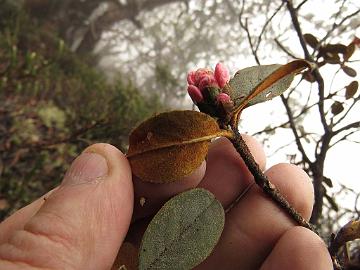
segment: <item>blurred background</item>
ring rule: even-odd
[[[172,109],[193,109],[191,101],[186,95],[186,72],[201,67],[214,67],[218,61],[224,62],[234,74],[237,70],[250,66],[275,63],[284,64],[294,59],[304,58],[317,64],[317,69],[299,76],[281,98],[249,108],[243,113],[240,128],[241,132],[251,134],[263,143],[269,159],[268,166],[281,162],[291,162],[302,167],[313,179],[315,195],[314,211],[311,220],[325,236],[351,219],[358,219],[360,214],[359,189],[360,117],[358,81],[360,34],[360,3],[356,0],[309,0],[279,1],[241,0],[107,0],[0,0],[0,220],[40,196],[59,183],[72,160],[87,146],[96,142],[108,142],[126,151],[128,134],[140,121],[155,113]]]

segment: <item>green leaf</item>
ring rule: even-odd
[[[196,188],[180,194],[174,197],[165,204],[155,216],[148,226],[143,237],[140,249],[139,262],[139,270],[152,269],[171,269],[184,270],[191,269],[208,257],[217,243],[224,227],[225,217],[223,208],[219,201],[208,190]]]
[[[248,96],[251,91],[271,74],[282,66],[278,64],[269,65],[257,66],[246,68],[238,71],[229,83],[232,89],[232,93],[230,95],[235,104],[235,107],[242,102],[243,99]],[[291,74],[281,79],[269,87],[264,91],[251,100],[247,105],[252,105],[266,101],[272,99],[272,98],[281,94],[288,89],[295,75]]]

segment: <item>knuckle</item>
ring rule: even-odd
[[[76,269],[75,265],[78,265],[77,258],[82,258],[77,254],[78,250],[76,240],[71,235],[71,227],[60,217],[52,213],[41,213],[32,218],[24,227],[24,228],[13,233],[6,244],[0,247],[0,267],[1,265],[1,260],[12,263],[14,270],[19,268],[14,267],[20,265],[27,266],[19,269]]]

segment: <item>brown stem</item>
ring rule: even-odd
[[[236,125],[231,127],[235,135],[234,139],[231,140],[233,145],[244,161],[247,167],[254,177],[256,183],[263,191],[266,194],[278,205],[288,213],[299,225],[309,229],[318,234],[314,227],[301,216],[290,204],[286,199],[272,183],[268,179],[263,173],[254,159],[249,149],[238,130]]]

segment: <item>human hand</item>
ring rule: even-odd
[[[61,186],[43,198],[20,210],[0,225],[0,269],[36,269],[40,268],[61,269],[110,269],[121,243],[125,238],[132,214],[133,196],[130,168],[124,156],[111,145],[97,144],[90,147],[76,160],[67,174]],[[256,187],[254,186],[227,215],[224,231],[219,243],[210,257],[196,269],[332,269],[331,261],[324,244],[315,234],[306,229],[294,226],[293,222]],[[206,188],[213,192],[226,208],[252,181],[251,175],[228,141],[223,139],[215,141],[210,149],[205,173],[205,163],[192,175],[182,181],[164,185],[150,184],[134,179],[135,195],[135,209],[133,215],[133,224],[128,237],[134,244],[138,244],[143,228],[140,218],[153,214],[165,200],[179,192],[196,186]],[[267,174],[272,181],[306,219],[310,216],[312,205],[312,186],[306,174],[294,166],[282,164],[269,169]],[[265,167],[265,159],[262,149],[252,138],[244,136],[261,168]],[[139,204],[140,197],[146,197],[145,206]],[[94,152],[103,156],[93,155],[88,152]],[[95,161],[89,157],[100,158]],[[107,162],[109,171],[105,171]]]

